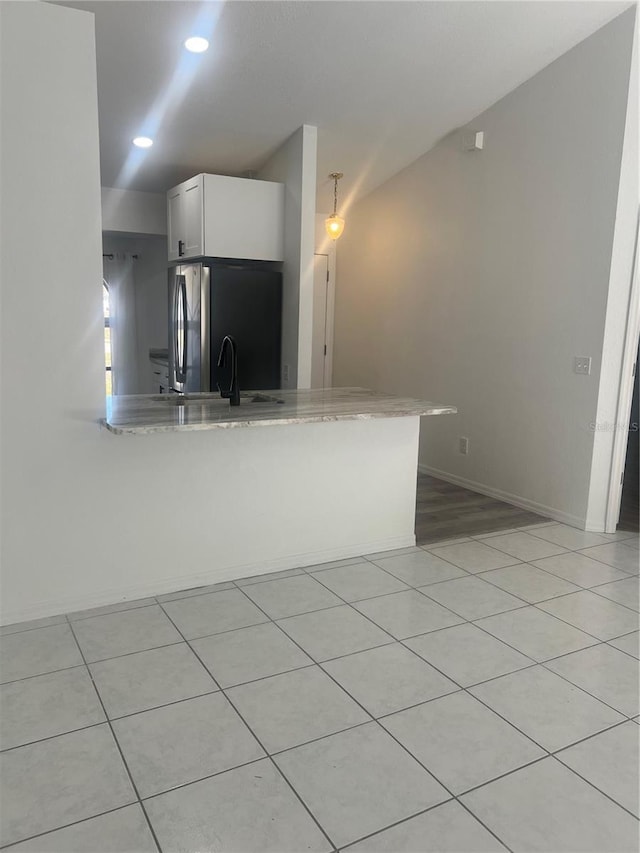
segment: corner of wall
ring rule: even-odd
[[[639,61],[638,52],[640,20],[634,7],[624,14],[632,18],[633,35],[629,63],[629,84],[609,276],[602,355],[596,415],[593,425],[594,438],[585,525],[586,530],[614,532],[618,523],[633,383],[633,367],[636,357],[640,327],[640,299],[637,269],[638,231],[640,197],[639,82]]]
[[[109,187],[101,187],[101,198],[103,230],[109,232],[155,235],[167,235],[166,204],[165,194],[142,192]]]
[[[259,171],[257,177],[262,180],[278,181],[285,184],[285,229],[283,279],[282,354],[282,388],[309,387],[311,355],[310,319],[312,315],[314,232],[315,224],[315,195],[317,144],[317,127],[302,124],[280,147]],[[285,364],[288,369],[285,380]]]
[[[297,388],[309,388],[311,384],[313,317],[314,255],[315,249],[317,158],[317,127],[303,124],[303,155],[302,170],[300,264],[300,284]]]

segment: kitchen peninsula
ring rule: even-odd
[[[241,392],[241,404],[233,407],[216,394],[130,396],[109,398],[103,432],[116,469],[124,456],[138,473],[138,494],[156,495],[145,507],[150,531],[156,514],[166,517],[165,504],[172,523],[155,529],[155,541],[145,538],[155,558],[138,561],[127,554],[126,560],[134,570],[120,596],[131,598],[168,592],[292,568],[314,565],[414,545],[416,489],[420,417],[456,413],[455,407],[368,391],[361,388]],[[106,588],[95,604],[108,602],[116,597]],[[150,459],[166,459],[157,471],[149,469]],[[142,579],[137,566],[154,566]],[[135,492],[121,496],[123,501],[136,501]]]
[[[48,523],[40,529],[40,539],[47,543],[64,541],[64,562],[35,601],[28,584],[14,584],[11,601],[4,588],[3,624],[150,597],[288,569],[306,567],[414,545],[417,466],[421,416],[455,413],[454,407],[349,388],[318,390],[276,390],[241,396],[241,405],[232,407],[216,395],[153,395],[110,398],[106,411],[95,412],[93,420],[67,420],[64,433],[73,441],[78,489],[61,492],[54,478],[49,492],[30,495],[30,501],[46,502]],[[429,418],[425,418],[421,441],[429,441]],[[62,459],[69,475],[69,451]],[[102,416],[102,430],[95,427]]]
[[[448,414],[456,413],[456,407],[373,392],[362,388],[333,388],[318,390],[279,390],[241,393],[241,406],[232,407],[218,394],[209,393],[178,395],[149,395],[109,397],[107,404],[107,417],[100,422],[115,434],[146,434],[161,432],[283,425]]]

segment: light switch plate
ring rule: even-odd
[[[591,357],[574,357],[574,373],[578,374],[582,374],[589,375],[591,372]]]

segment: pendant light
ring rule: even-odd
[[[344,219],[337,215],[337,184],[339,179],[343,177],[343,173],[336,172],[329,175],[334,181],[334,207],[333,212],[325,221],[325,227],[328,235],[331,239],[336,240],[342,235],[345,223]]]

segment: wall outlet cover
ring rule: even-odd
[[[466,437],[459,437],[459,450],[460,454],[464,455],[468,455],[469,449],[469,439]]]
[[[574,368],[573,366],[574,373],[579,374],[590,375],[591,371],[591,357],[574,357]]]

